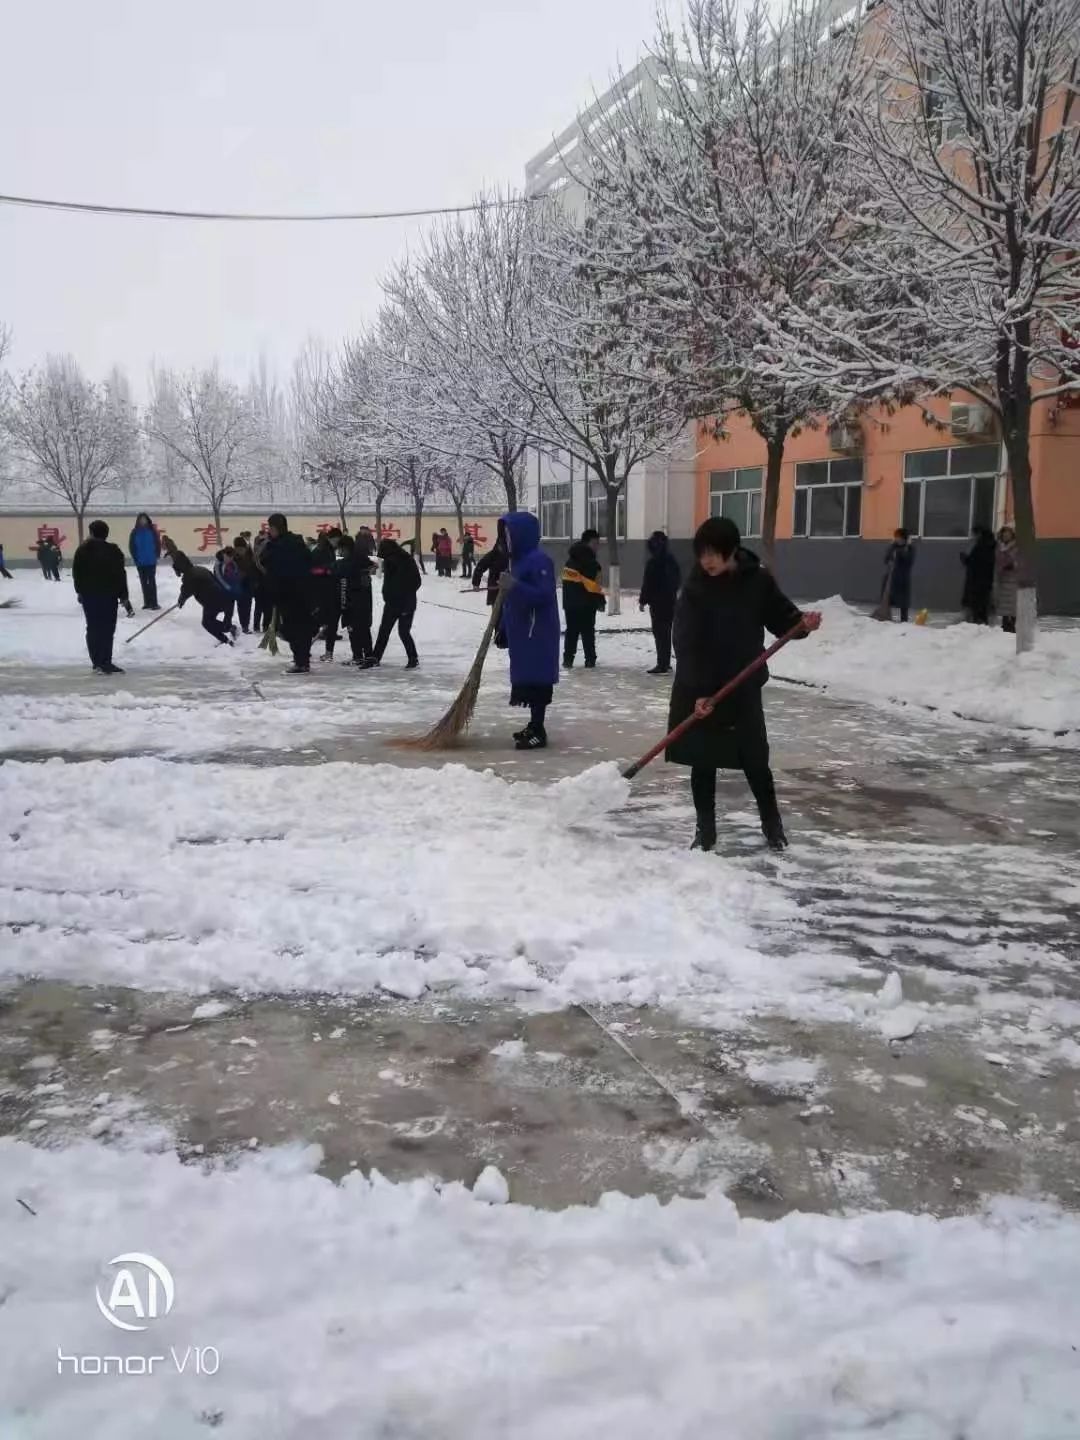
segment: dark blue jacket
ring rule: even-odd
[[[152,525],[142,527],[136,526],[131,529],[129,537],[129,552],[135,565],[141,568],[156,567],[161,553],[161,542]]]
[[[539,546],[540,528],[537,517],[527,512],[514,512],[503,517],[510,551],[510,571],[516,583],[503,597],[501,627],[509,649],[512,685],[555,685],[559,679],[560,620],[554,562]]]

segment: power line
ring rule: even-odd
[[[256,223],[294,223],[361,222],[418,218],[464,214],[514,204],[530,203],[534,197],[517,197],[476,202],[457,206],[432,207],[391,211],[313,213],[255,213],[203,211],[124,206],[0,194],[0,204],[57,211],[100,215],[172,220],[187,220]]]

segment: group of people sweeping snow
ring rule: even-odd
[[[714,516],[698,527],[693,543],[695,563],[685,583],[661,533],[653,534],[639,605],[650,610],[657,651],[656,675],[669,674],[672,647],[676,664],[669,711],[670,740],[665,753],[668,762],[689,767],[696,818],[695,847],[707,851],[716,846],[716,777],[720,769],[742,769],[756,801],[766,842],[776,850],[787,845],[769,761],[769,744],[761,693],[769,674],[762,660],[765,629],[780,638],[801,638],[820,627],[821,614],[801,612],[781,591],[772,575],[743,544],[732,520]],[[166,537],[162,543],[181,582],[178,609],[192,598],[201,607],[203,627],[221,644],[233,644],[238,631],[232,617],[247,580],[257,587],[270,624],[292,649],[291,675],[309,672],[313,640],[322,635],[325,659],[332,658],[339,624],[349,633],[353,662],[367,669],[379,664],[396,628],[410,669],[420,664],[411,632],[422,580],[414,557],[394,540],[327,531],[312,551],[277,512],[268,518],[266,535],[250,546],[246,536],[218,555],[213,570],[195,564]],[[541,750],[548,745],[547,716],[562,669],[572,667],[580,641],[588,668],[596,665],[595,618],[604,602],[596,531],[587,531],[572,548],[560,576],[567,624],[564,645],[555,563],[541,546],[539,520],[527,511],[502,517],[495,546],[475,567],[473,586],[487,585],[497,647],[508,650],[511,706],[528,710],[528,722],[513,736],[516,749]],[[98,673],[122,673],[111,659],[118,604],[132,614],[122,551],[109,542],[106,522],[96,520],[75,558],[75,584],[86,615],[88,652]],[[376,556],[382,563],[383,613],[376,638],[372,641],[372,590]],[[717,695],[735,680],[739,684],[717,704]]]

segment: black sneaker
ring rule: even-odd
[[[597,668],[597,664],[596,660],[587,660],[584,664],[584,669],[593,669]]]
[[[110,663],[105,669],[105,673],[110,674],[123,674],[127,672],[121,667]]]
[[[697,823],[691,847],[692,850],[700,850],[706,853],[713,851],[716,845],[717,835],[715,819],[707,817],[699,817]]]
[[[96,675],[106,676],[111,672],[104,667],[100,666],[93,666],[93,673]]]
[[[419,659],[412,659],[407,662],[405,668],[408,670],[414,670],[419,668],[420,664]]]
[[[574,662],[572,658],[564,658],[562,664],[563,668],[568,670],[573,668]]]
[[[777,818],[776,820],[763,823],[762,829],[768,848],[776,852],[782,852],[790,846],[781,821]]]
[[[359,668],[364,669],[377,668],[380,664],[380,660],[376,657],[372,656],[358,662]]]
[[[535,730],[531,725],[515,739],[515,748],[520,751],[528,751],[546,748],[548,743],[546,733]]]
[[[671,666],[665,667],[656,666],[646,672],[651,676],[659,676],[671,674]]]
[[[310,665],[304,665],[294,664],[286,669],[285,674],[290,675],[310,674]]]

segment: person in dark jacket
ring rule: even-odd
[[[509,555],[507,547],[505,520],[500,519],[497,523],[497,535],[495,543],[476,565],[472,577],[472,585],[474,589],[480,589],[485,576],[487,576],[487,602],[490,607],[494,605],[501,577],[509,567]]]
[[[362,668],[371,668],[380,664],[395,625],[407,656],[407,669],[417,669],[419,660],[411,632],[417,604],[417,593],[421,586],[421,576],[415,558],[397,542],[387,538],[380,541],[377,554],[383,563],[383,598],[384,606],[379,629],[372,655],[361,662]]]
[[[972,531],[972,544],[961,556],[965,569],[965,582],[962,594],[962,608],[966,619],[975,624],[985,625],[989,623],[990,608],[995,576],[996,556],[996,544],[993,534],[985,525],[974,525]]]
[[[311,554],[312,595],[315,612],[314,619],[317,634],[321,634],[324,641],[323,661],[331,661],[339,634],[338,625],[341,617],[340,596],[340,585],[337,573],[338,557],[337,547],[342,535],[341,530],[335,527],[321,533]]]
[[[754,553],[741,548],[738,527],[727,517],[712,517],[700,526],[693,540],[696,563],[680,595],[674,621],[676,668],[669,714],[669,730],[696,712],[700,720],[666,750],[667,761],[691,767],[691,787],[697,819],[694,847],[709,852],[716,844],[716,782],[719,769],[742,769],[758,806],[763,833],[770,848],[782,851],[787,845],[769,762],[769,745],[761,694],[769,673],[764,666],[717,708],[709,698],[762,653],[765,628],[778,637],[802,622],[805,634],[820,627],[820,613],[802,613],[782,592]]]
[[[259,576],[252,547],[245,535],[239,535],[233,546],[233,558],[238,578],[237,592],[235,598],[237,614],[242,632],[246,634],[250,632],[253,600]]]
[[[373,611],[372,576],[376,568],[368,553],[359,540],[344,534],[339,543],[339,557],[336,568],[341,616],[349,635],[352,659],[341,663],[359,665],[373,655],[371,627]]]
[[[648,606],[656,649],[657,663],[648,673],[652,675],[666,675],[671,671],[672,630],[675,609],[681,578],[680,566],[670,551],[666,534],[655,530],[647,542],[649,557],[645,566],[639,600],[639,607],[643,612]]]
[[[472,534],[466,533],[461,542],[461,579],[471,579],[474,568],[476,545]]]
[[[134,527],[129,534],[128,545],[129,553],[137,570],[142,591],[144,610],[159,610],[156,586],[156,570],[161,554],[161,541],[147,512],[140,512],[136,518]]]
[[[170,551],[174,572],[182,582],[176,608],[181,609],[193,597],[202,609],[202,627],[221,644],[233,645],[235,629],[226,619],[231,608],[230,598],[211,570],[193,563],[185,553],[173,547]]]
[[[537,517],[528,512],[513,512],[503,517],[510,561],[509,571],[501,576],[499,584],[503,596],[497,644],[509,650],[511,688],[510,705],[529,708],[530,722],[513,736],[517,750],[537,750],[547,747],[545,717],[559,679],[559,646],[560,628],[554,562],[540,547],[540,527]]]
[[[286,673],[293,674],[309,674],[311,646],[316,630],[313,611],[311,566],[312,556],[303,538],[289,531],[286,517],[278,511],[268,517],[268,539],[259,557],[271,606],[277,610],[282,634],[289,644],[293,655],[293,664]]]
[[[14,578],[10,571],[6,567],[4,557],[3,543],[0,543],[0,576],[9,580]]]
[[[570,547],[566,564],[562,572],[562,593],[565,628],[563,663],[567,669],[573,666],[580,638],[586,668],[596,668],[595,626],[598,612],[605,608],[606,602],[601,582],[601,566],[598,558],[599,534],[595,529],[586,529],[579,540]]]
[[[84,611],[87,649],[94,672],[100,674],[123,674],[123,670],[112,662],[112,654],[117,618],[117,607],[121,603],[129,617],[134,613],[129,598],[124,554],[118,546],[108,540],[109,528],[105,521],[95,520],[89,525],[89,538],[78,547],[73,560],[72,575],[75,591]]]
[[[908,623],[911,604],[912,586],[912,571],[917,554],[909,539],[908,530],[899,527],[894,533],[893,541],[886,552],[884,588],[885,596],[891,611],[894,607],[899,610],[901,623]]]

